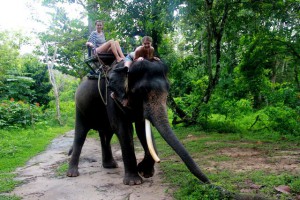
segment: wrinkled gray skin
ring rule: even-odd
[[[110,87],[114,89],[119,101],[124,97],[128,98],[129,102],[128,107],[119,108],[121,104],[109,97],[111,91],[108,89],[107,107],[103,102],[100,97],[98,90],[98,81],[88,79],[83,81],[78,88],[76,94],[76,114],[75,137],[72,149],[72,154],[67,175],[71,177],[75,177],[79,175],[78,168],[79,157],[88,131],[92,129],[98,130],[101,141],[103,167],[108,168],[116,168],[117,164],[113,157],[110,142],[113,134],[116,134],[120,143],[124,165],[125,173],[123,181],[125,185],[137,185],[142,183],[141,175],[145,178],[153,177],[154,171],[154,161],[150,154],[146,144],[145,131],[145,118],[148,119],[161,135],[182,159],[190,171],[200,180],[205,183],[209,183],[208,179],[200,170],[183,146],[178,140],[171,129],[168,121],[166,104],[169,86],[166,76],[167,72],[167,67],[160,61],[156,61],[152,62],[146,60],[133,63],[128,74],[128,90],[125,94],[122,84],[124,80],[127,70],[123,67],[123,63],[118,64],[119,69],[115,70],[110,73]],[[136,132],[145,152],[145,157],[138,165],[137,163],[133,143],[133,123],[135,123]],[[105,100],[105,80],[103,78],[100,87]]]

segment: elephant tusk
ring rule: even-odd
[[[151,132],[150,121],[146,119],[145,118],[145,123],[146,135],[146,139],[148,147],[149,150],[151,155],[155,162],[159,163],[160,161],[159,157],[157,155],[153,145]]]

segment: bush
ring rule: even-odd
[[[14,101],[14,99],[10,99],[12,100],[2,100],[0,103],[0,126],[1,128],[24,127],[31,125],[34,123],[43,119],[43,115],[42,108],[38,105],[40,104],[31,104],[25,103],[21,101]]]
[[[289,107],[285,106],[276,107],[274,106],[270,106],[268,107],[267,107],[262,110],[268,117],[268,127],[275,131],[276,131],[282,134],[290,134],[295,136],[299,136],[300,134],[300,107],[299,107],[295,110]]]
[[[294,109],[298,106],[300,106],[300,94],[297,89],[292,87],[292,86],[285,84],[281,84],[283,85],[278,85],[282,88],[280,88],[276,90],[275,89],[269,90],[264,92],[266,96],[265,97],[268,104],[269,105],[275,106],[279,106],[284,105]]]

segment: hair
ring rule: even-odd
[[[150,41],[152,44],[152,37],[148,36],[144,36],[142,39],[142,43],[144,43],[146,41]]]
[[[103,25],[103,21],[100,20],[96,20],[95,23],[96,26],[98,22],[102,23]]]

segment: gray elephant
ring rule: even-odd
[[[151,142],[151,134],[149,137],[150,123],[156,128],[161,135],[180,157],[192,173],[201,181],[205,183],[209,183],[208,178],[204,175],[183,146],[174,134],[168,122],[167,109],[167,100],[169,85],[167,78],[168,67],[162,62],[145,60],[132,63],[129,71],[123,67],[124,63],[119,63],[116,67],[116,69],[109,72],[110,82],[110,86],[107,90],[106,79],[103,77],[99,83],[98,80],[88,79],[84,80],[77,89],[76,96],[76,115],[75,134],[67,176],[74,177],[79,176],[78,167],[79,158],[88,130],[93,129],[98,131],[100,136],[102,152],[102,163],[104,168],[116,168],[117,164],[113,157],[110,144],[113,134],[116,134],[120,143],[124,165],[125,173],[123,183],[127,185],[137,185],[142,183],[142,177],[147,178],[152,177],[154,173],[154,167],[155,161],[159,162],[156,152]],[[137,165],[133,142],[133,124],[134,122],[137,135],[145,152],[143,160]],[[128,99],[128,106],[124,107],[120,102],[125,98]],[[112,91],[112,87],[116,95],[115,99],[109,97]],[[99,95],[98,85],[102,94]]]

